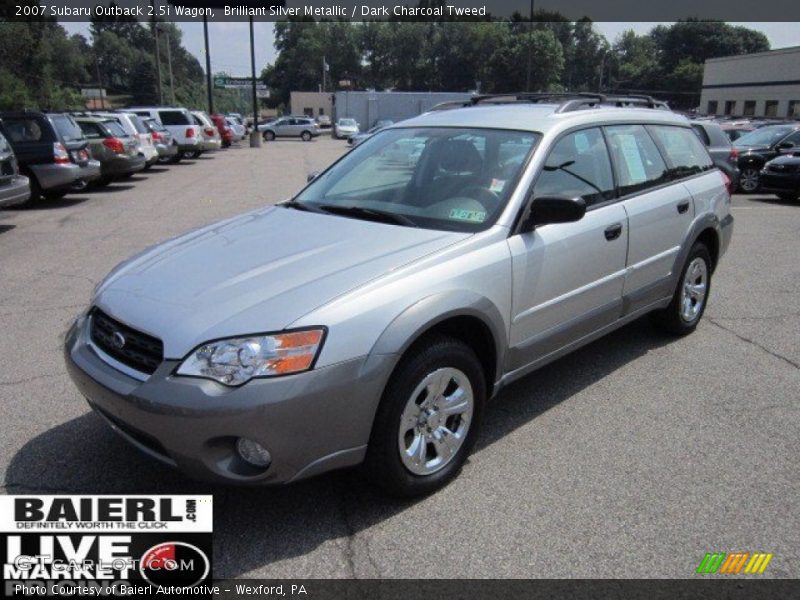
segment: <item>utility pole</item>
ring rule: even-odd
[[[250,41],[251,59],[252,92],[253,110],[254,119],[253,120],[253,130],[250,137],[250,147],[261,147],[261,137],[258,130],[258,103],[256,85],[255,55],[254,44],[254,25],[253,18],[251,15],[249,18]]]
[[[99,65],[99,61],[97,51],[95,47],[94,54],[97,84],[98,88],[98,92],[100,96],[101,109],[105,109],[105,106],[103,90],[100,72]],[[95,110],[97,107],[97,99],[95,98],[93,103]]]
[[[532,71],[532,42],[533,26],[534,4],[534,0],[530,0],[530,7],[529,18],[528,33],[527,56],[527,64],[526,91],[530,91]]]
[[[162,79],[159,44],[158,33],[158,26],[155,14],[156,14],[154,0],[150,0],[150,4],[152,8],[152,14],[154,15],[151,22],[153,28],[155,48],[155,57],[157,72],[157,90],[159,105],[163,104]]]
[[[171,104],[174,106],[176,103],[175,96],[174,83],[172,62],[171,55],[171,41],[168,30],[165,30],[166,36],[167,46],[168,68],[170,82]]]
[[[213,97],[212,82],[211,65],[208,30],[207,16],[204,13],[203,20],[204,40],[205,44],[206,74],[208,109],[209,115],[214,113]]]
[[[326,69],[327,67],[326,58],[323,54],[322,63],[322,85],[321,92],[325,93],[326,89]]]

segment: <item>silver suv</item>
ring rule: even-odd
[[[486,402],[509,383],[647,313],[671,334],[690,334],[703,316],[713,273],[731,238],[730,193],[689,122],[649,98],[517,96],[476,98],[463,107],[428,113],[381,131],[339,159],[291,200],[214,224],[156,246],[119,265],[98,285],[89,308],[76,321],[66,337],[66,362],[75,384],[113,428],[139,449],[194,476],[227,482],[261,484],[293,481],[334,469],[361,464],[368,476],[396,495],[426,494],[444,485],[457,474],[477,439]]]

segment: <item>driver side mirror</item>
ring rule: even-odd
[[[793,142],[789,141],[784,141],[780,143],[777,146],[779,150],[786,150],[795,148],[795,144]]]
[[[318,177],[320,173],[319,171],[313,171],[307,175],[307,183],[312,181]]]
[[[554,223],[576,222],[584,217],[586,210],[586,204],[584,199],[580,197],[573,198],[545,196],[534,198],[530,205],[529,214],[522,228],[524,232],[533,230],[536,226]]]

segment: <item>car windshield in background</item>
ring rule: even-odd
[[[496,220],[514,189],[523,165],[540,137],[537,133],[489,129],[427,128],[388,129],[381,131],[360,145],[312,183],[295,198],[294,206],[353,217],[427,228],[471,232],[486,229]]]
[[[790,125],[786,126],[769,126],[757,129],[742,136],[735,140],[734,146],[769,146],[779,141],[784,137],[790,134],[795,129]]]
[[[356,124],[355,120],[353,119],[340,119],[339,123],[343,126],[355,126]]]
[[[55,127],[65,142],[82,141],[84,136],[82,131],[73,118],[67,115],[52,115],[51,119]]]
[[[104,121],[103,124],[113,136],[118,137],[126,137],[127,134],[120,124],[114,120],[110,120],[108,121]]]

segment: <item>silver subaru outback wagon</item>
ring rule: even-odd
[[[293,199],[199,229],[151,248],[117,266],[97,287],[89,308],[77,318],[66,337],[65,352],[70,375],[90,404],[123,438],[150,455],[195,477],[225,482],[259,484],[289,482],[355,464],[390,493],[409,496],[432,492],[456,476],[477,439],[486,402],[507,384],[645,314],[673,335],[692,333],[704,313],[713,273],[732,236],[729,182],[715,167],[688,121],[650,98],[632,97],[519,95],[475,98],[464,106],[431,112],[380,131],[311,180]]]

